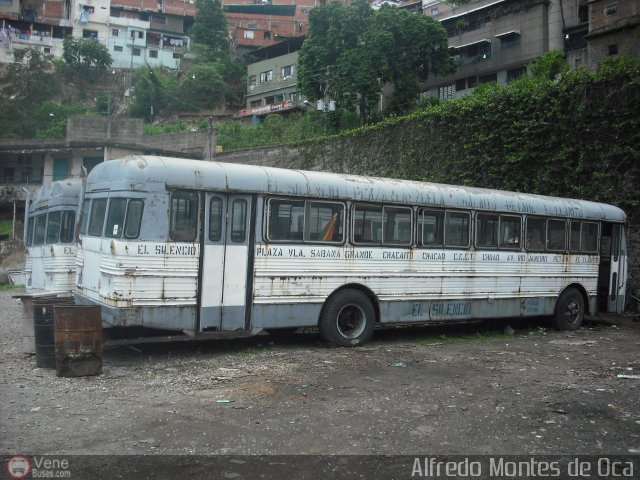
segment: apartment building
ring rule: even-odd
[[[0,63],[8,63],[13,61],[13,53],[14,49],[36,48],[42,53],[61,57],[63,52],[62,42],[65,36],[72,34],[71,7],[69,0],[0,0]]]
[[[246,108],[238,113],[237,117],[259,117],[278,112],[287,112],[304,107],[304,100],[298,91],[297,78],[297,61],[300,47],[304,41],[304,37],[287,40],[275,45],[254,51],[252,55],[257,61],[248,65],[247,72],[248,79],[246,101]]]
[[[192,0],[0,0],[0,63],[12,62],[14,48],[38,47],[42,52],[60,58],[63,52],[62,41],[65,36],[71,35],[77,38],[91,39],[106,46],[113,59],[113,67],[130,69],[146,65],[177,69],[190,41],[185,32],[192,26],[195,15],[195,5]]]
[[[588,62],[593,69],[601,59],[611,55],[626,54],[636,57],[640,56],[640,0],[589,0],[588,5],[589,29],[587,34]]]
[[[289,38],[304,36],[308,30],[308,18],[310,10],[325,3],[325,0],[223,0],[223,9],[227,22],[229,37],[233,49],[254,49],[274,45]]]
[[[423,7],[426,14],[441,22],[448,34],[450,48],[459,67],[455,73],[447,76],[430,78],[427,83],[427,89],[430,94],[443,99],[464,95],[479,84],[487,82],[507,83],[527,73],[527,66],[532,59],[551,50],[564,50],[564,25],[562,3],[545,0],[482,0],[458,6],[436,0],[424,0]]]

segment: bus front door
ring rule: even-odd
[[[245,321],[247,317],[247,296],[250,292],[250,271],[251,266],[250,243],[251,212],[252,206],[251,197],[246,195],[225,195],[207,193],[206,200],[200,278],[200,331],[209,330],[233,331],[248,328]]]

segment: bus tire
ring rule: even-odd
[[[375,320],[375,311],[371,302],[367,295],[359,290],[351,289],[346,289],[337,292],[326,301],[320,317],[319,326],[320,335],[323,341],[333,346],[340,347],[353,347],[364,343],[372,337]]]
[[[570,287],[565,290],[560,296],[557,302],[553,319],[553,325],[557,330],[570,331],[577,330],[582,324],[584,316],[584,299],[582,295],[576,288]]]

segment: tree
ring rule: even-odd
[[[72,68],[80,72],[81,75],[88,75],[94,78],[112,65],[112,58],[108,51],[107,47],[91,39],[85,39],[75,38],[68,36],[63,41],[63,58],[66,64]]]
[[[28,106],[36,104],[48,99],[59,91],[59,82],[54,70],[51,56],[40,53],[36,48],[14,49],[14,59],[8,70],[9,87],[7,89],[12,99],[23,104],[23,106]]]
[[[206,47],[206,55],[208,60],[219,61],[224,59],[228,54],[227,26],[225,17],[222,8],[222,4],[220,0],[196,0],[196,16],[191,31],[191,37],[194,43],[201,44]]]
[[[565,59],[565,56],[563,52],[559,50],[553,50],[533,59],[530,64],[530,69],[534,77],[550,80],[554,80],[556,76],[569,71],[569,67]]]
[[[377,108],[382,88],[386,85],[392,85],[395,91],[391,111],[401,112],[407,110],[417,99],[422,84],[431,74],[447,74],[455,71],[455,65],[448,51],[447,33],[440,23],[427,16],[417,15],[386,5],[374,12],[364,0],[357,0],[350,6],[345,6],[335,1],[310,11],[309,32],[299,54],[298,82],[302,93],[312,100],[329,98],[337,101],[343,109],[358,109],[362,123],[366,123]]]

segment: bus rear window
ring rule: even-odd
[[[198,227],[198,193],[185,191],[174,191],[171,197],[170,238],[175,241],[185,241],[190,242],[196,240]]]
[[[75,212],[71,210],[67,210],[62,212],[61,226],[60,233],[60,243],[70,243],[74,241],[75,217]]]
[[[115,238],[120,238],[122,234],[126,208],[127,199],[123,198],[111,198],[109,203],[106,228],[105,233],[106,237]]]
[[[39,245],[44,244],[45,240],[46,226],[46,214],[42,214],[35,217],[34,238],[33,245]]]
[[[48,217],[47,227],[46,242],[48,244],[54,244],[59,241],[61,222],[61,211],[49,212]]]
[[[89,217],[88,230],[88,234],[92,236],[102,236],[104,222],[107,204],[107,198],[100,198],[98,199],[94,199],[91,206],[91,212]]]
[[[133,199],[129,201],[126,215],[124,237],[128,239],[134,239],[139,236],[141,223],[144,204],[143,200]]]

